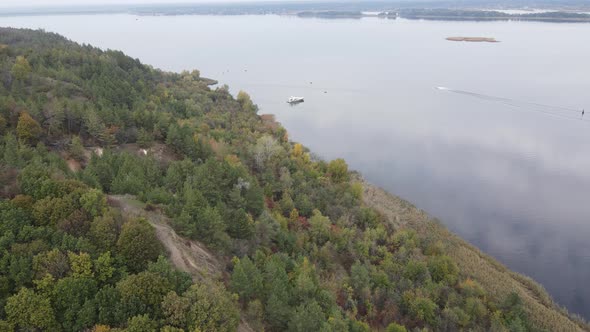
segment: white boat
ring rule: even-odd
[[[304,97],[297,97],[291,96],[287,101],[287,103],[291,104],[295,104],[299,103],[304,102]]]

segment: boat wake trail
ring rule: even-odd
[[[577,120],[590,121],[582,118],[581,115],[582,110],[566,107],[536,103],[532,102],[518,100],[483,94],[462,90],[453,89],[445,87],[435,87],[438,90],[463,95],[491,102],[500,103],[514,108],[518,110],[538,112],[553,116]]]

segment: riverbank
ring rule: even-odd
[[[536,328],[552,331],[590,331],[590,326],[584,322],[573,317],[553,301],[551,297],[542,286],[530,278],[512,271],[490,256],[483,253],[477,248],[448,230],[441,223],[410,203],[362,179],[359,179],[363,185],[363,200],[365,204],[375,209],[397,228],[414,230],[422,240],[442,243],[445,250],[456,263],[464,277],[469,278],[479,283],[493,299],[502,300],[515,291],[521,298],[525,308]]]
[[[208,86],[218,85],[218,81],[214,79],[201,77],[200,80],[200,81],[204,83]]]

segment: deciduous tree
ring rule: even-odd
[[[179,296],[175,291],[170,291],[164,298],[162,302],[162,308],[164,315],[166,323],[172,326],[184,329],[186,329],[188,324],[188,313],[190,309],[191,304],[189,299],[185,297]]]
[[[121,295],[121,301],[128,316],[133,316],[146,313],[152,317],[159,318],[162,316],[161,304],[164,297],[171,289],[168,281],[157,274],[150,272],[141,272],[141,273],[130,275],[117,284],[117,289]]]
[[[14,64],[11,71],[12,76],[16,79],[21,81],[26,79],[32,71],[32,68],[27,59],[23,56],[17,56]]]
[[[94,219],[91,224],[89,233],[89,237],[92,241],[94,245],[103,250],[108,250],[112,248],[117,241],[118,233],[118,228],[117,223],[114,218],[112,214],[109,213],[102,216],[95,218]]]
[[[36,144],[42,132],[41,127],[38,122],[31,117],[27,112],[21,112],[18,122],[17,127],[17,133],[19,140],[25,144],[33,145]]]
[[[183,296],[189,299],[191,305],[188,314],[188,326],[191,331],[197,330],[204,331],[215,331],[226,332],[235,331],[238,325],[240,317],[237,307],[236,298],[227,293],[221,285],[209,285],[202,283],[193,285]]]
[[[125,259],[131,271],[137,272],[145,269],[149,261],[155,261],[162,251],[161,245],[156,236],[155,231],[145,219],[133,219],[126,222],[123,226],[117,244],[118,251]]]
[[[92,278],[94,275],[92,268],[92,261],[90,256],[88,253],[82,252],[78,254],[69,251],[68,256],[73,278]]]
[[[333,181],[336,183],[340,183],[348,180],[349,176],[348,175],[348,166],[343,159],[336,159],[331,161],[328,165],[328,173]]]
[[[71,331],[79,331],[94,325],[96,317],[94,317],[95,305],[93,300],[97,291],[97,286],[95,281],[91,278],[77,277],[67,277],[57,281],[54,290],[52,298],[52,303],[56,311],[56,316],[58,321],[62,326],[64,330]]]
[[[244,111],[251,112],[255,112],[256,108],[252,101],[250,97],[247,93],[243,91],[239,91],[239,92],[236,99]]]
[[[56,329],[57,325],[53,309],[49,299],[37,294],[33,291],[23,287],[18,293],[8,298],[5,309],[8,323],[18,329],[27,330],[49,330]]]
[[[158,332],[158,323],[150,318],[148,315],[138,315],[129,319],[127,325],[126,332]]]
[[[57,279],[59,279],[65,276],[69,270],[69,264],[68,257],[62,252],[56,248],[49,251],[37,254],[33,259],[33,270],[36,278],[40,278],[48,274],[52,276]]]
[[[96,189],[90,189],[80,197],[80,204],[91,216],[96,217],[103,214],[107,206],[106,202],[106,197],[100,190]]]

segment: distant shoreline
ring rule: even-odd
[[[421,20],[444,21],[523,21],[536,22],[559,23],[590,23],[590,18],[582,17],[564,17],[560,18],[556,17],[544,17],[532,16],[528,17],[520,15],[482,17],[478,16],[449,16],[427,15],[416,15],[408,16],[400,15],[400,18],[403,18],[411,20]]]
[[[422,8],[382,3],[355,4],[334,2],[335,3],[301,3],[276,4],[266,3],[232,4],[227,3],[213,4],[196,4],[174,5],[170,4],[140,5],[86,6],[66,6],[27,8],[0,8],[0,17],[17,16],[76,15],[111,14],[125,14],[141,16],[215,15],[222,16],[249,15],[274,15],[295,16],[303,18],[342,19],[356,19],[367,18],[425,20],[458,21],[533,21],[563,23],[575,23],[590,22],[590,5],[582,4],[575,6],[559,6],[542,12],[520,13],[508,13],[493,9],[479,9],[464,7],[441,8],[429,6]]]

